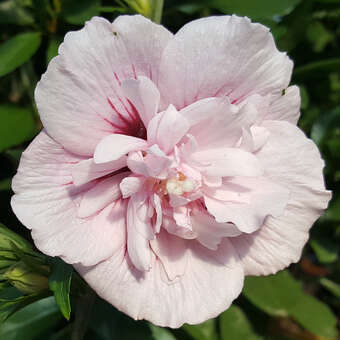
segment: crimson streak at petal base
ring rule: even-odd
[[[265,275],[276,272],[299,260],[309,229],[327,206],[331,194],[325,188],[322,174],[323,162],[315,145],[296,126],[299,115],[300,97],[298,87],[289,85],[293,64],[286,54],[278,51],[269,29],[246,18],[234,16],[209,17],[190,22],[174,35],[164,28],[140,16],[120,16],[112,23],[96,16],[79,31],[69,33],[36,88],[35,97],[44,129],[22,155],[18,171],[13,181],[12,209],[25,226],[31,229],[36,246],[43,252],[72,264],[99,295],[135,319],[146,319],[160,326],[179,327],[184,323],[195,324],[216,316],[227,308],[242,290],[244,275]]]

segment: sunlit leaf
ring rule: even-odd
[[[243,311],[237,306],[231,306],[228,310],[221,314],[220,319],[219,317],[220,324],[221,340],[259,340],[264,339],[257,335],[254,331],[250,322],[247,318]]]
[[[282,271],[275,275],[256,277],[247,277],[244,285],[243,294],[257,307],[271,315],[278,316],[288,316],[290,309],[292,309],[301,293],[301,289],[300,284],[291,277],[287,271]]]
[[[334,338],[337,334],[336,326],[337,320],[335,316],[330,309],[326,304],[318,300],[311,295],[303,294],[297,301],[296,305],[290,311],[290,315],[301,325],[306,329],[314,334],[327,338]]]
[[[31,58],[39,48],[41,41],[41,34],[37,32],[31,32],[19,34],[12,38],[6,41],[0,45],[0,76],[3,76],[11,72]]]
[[[55,298],[56,302],[65,318],[69,321],[71,312],[70,297],[69,298],[70,291],[71,281],[73,269],[71,265],[65,263],[60,259],[56,258],[53,259],[52,270],[51,274],[49,277],[49,287],[54,293]]]
[[[244,295],[256,306],[270,315],[277,316],[293,317],[299,324],[309,331],[320,336],[331,338],[336,335],[336,318],[327,305],[310,295],[304,293],[299,282],[294,279],[287,271],[282,271],[277,274],[266,277],[248,277],[245,282]]]

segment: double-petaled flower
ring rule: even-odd
[[[296,126],[299,114],[300,96],[297,86],[288,87],[293,65],[287,56],[276,49],[272,35],[266,27],[236,16],[209,17],[191,22],[174,35],[161,26],[154,24],[140,16],[121,16],[111,23],[101,18],[94,18],[80,31],[67,34],[57,57],[53,59],[38,85],[35,96],[44,129],[23,154],[17,174],[14,179],[12,206],[22,223],[32,230],[32,236],[38,248],[47,255],[58,256],[72,264],[98,294],[124,312],[137,319],[145,318],[159,325],[177,327],[185,323],[198,323],[215,316],[227,308],[240,293],[245,275],[262,275],[273,273],[298,260],[312,224],[327,206],[331,194],[325,190],[322,174],[323,162],[316,147]]]

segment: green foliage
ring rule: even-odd
[[[151,330],[152,334],[154,340],[176,340],[175,336],[168,330],[165,328],[159,327],[154,325],[150,323],[149,325]]]
[[[5,104],[6,105],[0,105],[0,152],[17,145],[22,143],[32,138],[36,132],[36,128],[32,110],[29,108]]]
[[[85,21],[86,21],[95,16],[99,14],[100,0],[84,0],[80,1],[68,0],[63,0],[61,3],[61,14],[65,21],[71,24],[79,25],[83,25]]]
[[[0,77],[5,75],[11,72],[23,64],[31,58],[38,49],[40,45],[41,41],[41,34],[37,32],[30,32],[26,33],[18,34],[14,37],[8,40],[0,45]]]
[[[0,224],[0,340],[23,339],[70,340],[76,337],[77,327],[82,326],[85,340],[136,340],[298,340],[335,339],[339,337],[335,315],[340,315],[340,264],[339,259],[340,237],[340,66],[339,46],[340,42],[340,0],[165,0],[162,14],[163,0],[2,0],[0,4],[0,165],[0,220],[11,226],[13,231]],[[34,88],[51,59],[58,54],[58,48],[67,32],[80,29],[93,15],[101,15],[112,21],[120,14],[132,14],[137,12],[157,21],[161,20],[174,33],[189,21],[210,15],[231,14],[246,15],[270,28],[279,49],[287,52],[295,65],[292,82],[300,87],[302,97],[300,127],[318,146],[326,164],[325,177],[328,188],[333,191],[333,198],[327,211],[311,230],[311,237],[302,255],[303,261],[286,271],[266,277],[250,277],[246,279],[242,297],[231,307],[218,317],[198,325],[185,325],[176,331],[159,327],[145,322],[132,320],[101,299],[86,295],[86,284],[72,268],[58,259],[48,259],[36,251],[30,242],[25,239],[28,235],[10,210],[11,180],[17,168],[22,151],[42,127],[34,104]],[[89,315],[87,331],[78,319]]]
[[[24,308],[8,319],[7,322],[0,326],[0,338],[8,340],[31,340],[41,338],[51,328],[56,326],[61,317],[57,306],[52,296],[35,302]]]
[[[275,16],[281,16],[289,14],[297,5],[301,0],[283,0],[279,1],[257,0],[258,1],[250,0],[245,0],[241,1],[237,0],[213,0],[212,5],[224,13],[229,14],[236,14],[242,16],[248,16],[254,20],[259,19],[271,19]]]
[[[183,329],[189,334],[196,340],[217,340],[216,325],[215,319],[211,319],[199,325],[187,325],[187,324],[183,326]]]
[[[221,314],[220,318],[220,322],[221,340],[240,340],[238,339],[247,340],[259,340],[264,339],[257,335],[254,331],[250,322],[245,314],[242,309],[237,306],[231,306],[228,310]]]
[[[299,282],[294,279],[287,271],[283,271],[278,274],[266,277],[248,277],[245,282],[243,293],[250,301],[260,309],[273,316],[292,317],[307,330],[317,335],[327,338],[331,338],[335,337],[337,333],[336,326],[337,319],[328,306],[310,295],[304,293]]]
[[[49,287],[54,293],[55,298],[56,302],[65,318],[69,321],[71,312],[70,297],[69,298],[70,291],[73,268],[62,261],[62,260],[55,258],[52,263],[52,271],[49,277]]]

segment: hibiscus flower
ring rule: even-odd
[[[102,18],[94,17],[80,31],[68,33],[59,49],[59,55],[52,60],[35,91],[36,102],[44,128],[23,154],[17,174],[13,181],[12,209],[25,226],[31,229],[35,244],[45,254],[56,256],[73,265],[98,295],[135,319],[146,319],[160,326],[178,327],[185,323],[196,324],[216,316],[227,308],[241,292],[245,275],[265,275],[274,273],[299,260],[309,229],[327,206],[331,194],[325,190],[322,173],[323,162],[315,145],[296,126],[299,117],[300,97],[298,87],[289,85],[293,64],[286,54],[278,51],[268,28],[237,16],[210,17],[190,22],[174,35],[164,28],[140,16],[120,16],[112,23]]]

